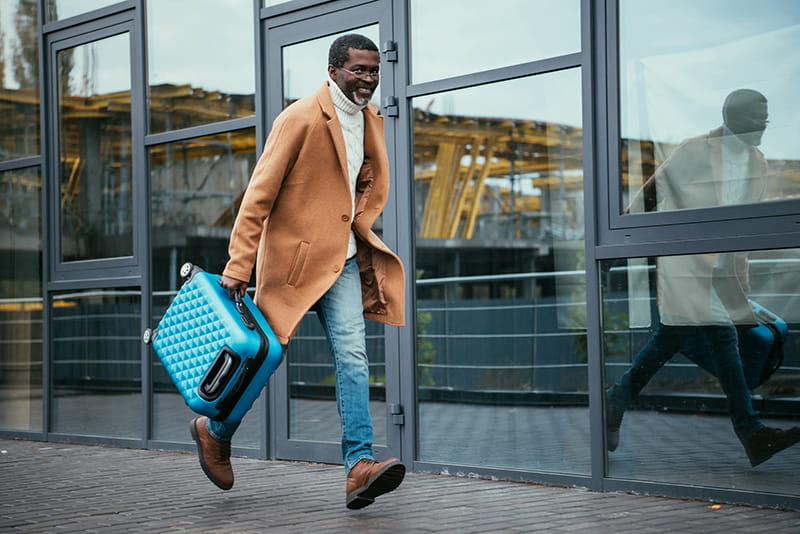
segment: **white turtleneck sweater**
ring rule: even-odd
[[[358,175],[364,160],[364,119],[362,111],[366,105],[359,106],[347,98],[335,82],[328,82],[330,92],[342,130],[345,142],[350,192],[351,196],[351,222],[354,216],[355,204],[355,188]],[[355,236],[351,229],[349,240],[347,256],[348,259],[355,255],[357,251]]]

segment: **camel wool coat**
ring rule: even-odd
[[[384,139],[383,118],[372,104],[364,108],[364,161],[357,180],[354,213],[350,190],[344,138],[327,83],[314,94],[296,101],[277,116],[244,195],[232,231],[229,244],[229,260],[222,274],[246,282],[256,264],[256,303],[282,344],[289,343],[304,315],[335,282],[345,264],[351,226],[356,236],[365,318],[402,327],[404,323],[404,269],[399,259],[370,228],[386,204],[389,188],[389,168]]]

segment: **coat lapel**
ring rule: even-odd
[[[346,151],[344,139],[340,122],[337,115],[332,99],[329,92],[328,81],[317,92],[318,100],[323,113],[327,118],[327,127],[331,136],[332,141],[336,151],[341,171],[341,175],[349,187],[349,182]]]

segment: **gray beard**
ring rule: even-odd
[[[369,104],[370,100],[369,99],[365,99],[358,97],[355,91],[350,95],[352,96],[351,100],[356,104],[360,106],[364,106],[368,104]]]

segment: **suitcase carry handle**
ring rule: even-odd
[[[248,329],[253,330],[256,328],[256,323],[249,310],[245,304],[241,295],[237,290],[234,295],[235,306],[241,317],[244,324]]]

